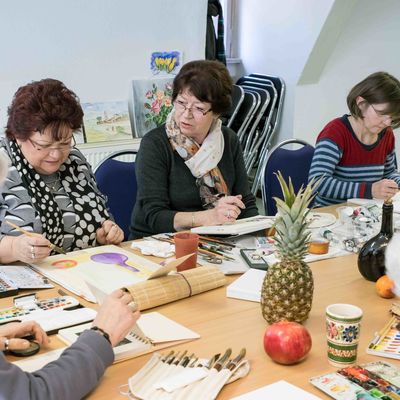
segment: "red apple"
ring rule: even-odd
[[[295,322],[281,321],[273,324],[267,328],[264,337],[264,348],[266,353],[277,363],[288,365],[296,363],[304,359],[310,350],[312,345],[311,337],[307,329],[300,324]]]

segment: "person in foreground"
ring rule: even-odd
[[[138,187],[137,199],[132,215],[130,239],[159,233],[178,231],[198,226],[223,224],[233,222],[237,219],[258,215],[255,199],[250,190],[239,141],[235,132],[221,125],[219,117],[230,109],[231,101],[232,81],[226,68],[221,62],[200,60],[190,62],[184,65],[174,80],[172,99],[174,107],[164,124],[143,136],[136,160],[136,171]]]
[[[80,399],[90,392],[97,384],[108,366],[112,364],[115,357],[111,347],[118,344],[132,328],[140,315],[138,311],[133,313],[131,306],[132,298],[130,294],[118,289],[108,296],[102,305],[93,323],[93,327],[83,332],[75,343],[65,350],[57,360],[32,373],[25,372],[15,365],[7,361],[2,351],[0,351],[0,399],[54,399],[61,400],[68,399],[75,400]],[[0,326],[0,350],[17,349],[23,349],[29,347],[29,341],[20,338],[29,335],[34,335],[37,342],[45,346],[48,342],[48,337],[38,324],[32,321],[20,323],[11,323]]]
[[[6,128],[6,137],[0,141],[0,146],[6,153],[9,159],[8,177],[0,187],[0,262],[5,263],[16,261],[32,262],[41,260],[50,254],[50,242],[68,252],[100,244],[119,244],[123,239],[123,232],[112,220],[107,210],[104,196],[98,190],[91,168],[80,151],[74,147],[74,132],[82,128],[83,112],[76,95],[61,82],[53,79],[45,79],[25,85],[17,90],[8,112],[8,120]],[[7,220],[27,231],[43,234],[34,238],[24,234],[7,224]]]
[[[309,173],[309,179],[316,178],[321,179],[315,201],[315,206],[324,206],[343,202],[350,198],[383,199],[391,197],[399,190],[400,178],[397,167],[393,129],[400,126],[400,81],[386,72],[377,72],[370,75],[353,87],[347,97],[347,102],[351,115],[345,115],[328,123],[318,136],[315,151]]]

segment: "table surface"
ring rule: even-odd
[[[295,365],[285,366],[274,363],[263,350],[263,338],[267,323],[262,316],[259,303],[228,298],[226,296],[226,286],[150,310],[157,311],[200,334],[200,339],[173,347],[174,350],[187,350],[207,359],[216,353],[222,353],[230,346],[235,356],[244,346],[247,351],[246,358],[251,362],[251,369],[248,376],[226,386],[221,392],[218,399],[228,399],[277,381],[283,379],[322,398],[329,398],[309,383],[311,377],[335,371],[337,369],[328,363],[326,354],[325,311],[326,306],[333,303],[349,303],[359,306],[364,312],[361,328],[361,332],[357,363],[364,363],[377,360],[386,360],[400,368],[399,361],[368,355],[365,350],[375,333],[381,329],[389,319],[389,311],[393,300],[380,298],[375,291],[375,283],[366,281],[360,274],[357,267],[357,254],[310,263],[314,278],[314,293],[312,309],[309,318],[304,324],[311,334],[313,343],[311,351],[305,360]],[[107,371],[97,387],[87,398],[108,400],[127,398],[119,393],[119,387],[127,383],[129,377],[136,373],[148,360],[150,354],[112,365]],[[38,292],[39,298],[46,298],[57,295],[57,288]],[[49,349],[60,347],[62,343],[54,337]],[[1,308],[11,305],[12,299],[0,299]],[[237,277],[227,277],[228,284]],[[84,301],[80,301],[84,304],[89,305]]]

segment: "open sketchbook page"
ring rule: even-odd
[[[171,320],[156,312],[150,312],[152,313],[142,314],[136,325],[133,329],[118,345],[114,347],[115,362],[121,361],[125,359],[134,357],[170,346],[177,344],[177,343],[196,339],[201,337],[197,333]],[[86,324],[64,329],[59,331],[58,336],[61,340],[67,344],[71,344],[76,341],[80,334],[86,329],[90,328],[91,324]]]
[[[253,232],[264,229],[272,227],[274,221],[274,217],[268,216],[262,216],[260,215],[258,216],[240,219],[230,224],[210,226],[203,226],[191,229],[191,232],[206,235],[240,235]]]
[[[33,267],[41,273],[72,292],[90,301],[95,302],[96,300],[89,288],[87,282],[108,294],[116,289],[127,286],[153,278],[164,275],[175,269],[177,265],[185,259],[174,260],[167,264],[159,264],[114,245],[91,248],[68,253],[67,255],[57,255],[48,257],[40,263],[32,264]]]

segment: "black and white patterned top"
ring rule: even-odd
[[[9,171],[4,184],[0,186],[0,240],[6,235],[18,236],[20,233],[4,222],[7,220],[27,230],[42,234],[53,243],[67,251],[77,250],[96,245],[96,231],[106,219],[110,219],[110,215],[106,207],[106,198],[98,189],[90,166],[80,151],[74,147],[71,151],[68,158],[57,173],[46,176],[38,174],[32,166],[25,159],[16,142],[2,139],[0,145],[9,157]]]

